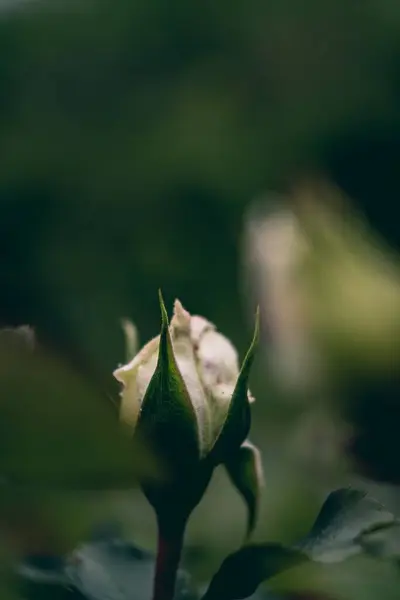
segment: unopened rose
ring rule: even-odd
[[[180,301],[176,300],[174,304],[174,312],[170,327],[170,334],[176,362],[203,430],[201,453],[203,457],[211,447],[217,436],[228,410],[239,374],[239,364],[237,351],[228,338],[221,334],[211,322],[200,316],[192,315],[184,309]],[[138,419],[142,402],[157,365],[160,340],[160,335],[147,343],[130,362],[114,371],[115,378],[123,384],[120,412],[121,420],[135,428]],[[249,390],[247,394],[249,403],[255,401]]]
[[[254,339],[240,370],[237,351],[230,341],[209,321],[203,317],[190,314],[176,299],[170,325],[161,296],[162,327],[160,335],[151,340],[127,363],[114,371],[114,377],[122,384],[120,414],[121,421],[130,428],[133,435],[140,433],[165,460],[172,473],[168,494],[173,495],[175,506],[180,497],[185,499],[181,504],[192,509],[201,497],[215,467],[221,463],[225,465],[232,480],[247,502],[249,510],[249,531],[253,527],[262,472],[259,452],[247,439],[250,427],[250,405],[254,399],[248,388],[248,379],[258,332],[258,325]],[[151,502],[160,505],[159,498],[167,498],[166,486],[160,492],[150,492]],[[125,323],[124,328],[129,337],[130,346],[137,333]],[[203,482],[197,491],[197,481]]]

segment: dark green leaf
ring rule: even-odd
[[[147,600],[151,599],[155,564],[155,560],[152,554],[124,541],[113,528],[96,534],[90,541],[81,545],[67,557],[51,556],[28,557],[20,563],[17,569],[18,584],[25,597],[34,600],[76,600]],[[196,600],[197,597],[192,587],[188,573],[179,569],[175,597],[179,600]]]
[[[87,600],[149,600],[152,595],[155,561],[154,556],[119,538],[110,538],[84,544],[69,557],[66,572],[71,586],[78,590]],[[191,588],[189,578],[186,573],[180,570],[178,576],[175,598],[182,600],[195,600],[196,596]]]
[[[400,565],[400,523],[397,519],[396,522],[385,525],[371,532],[362,535],[359,540],[360,544],[365,551],[374,556],[394,560]]]
[[[208,589],[202,600],[233,600],[247,598],[254,593],[262,581],[265,581],[283,571],[299,564],[307,560],[307,556],[299,550],[288,548],[281,545],[272,543],[261,545],[253,545],[242,548],[235,553],[230,555],[222,564],[219,570],[214,576]]]
[[[68,579],[65,573],[65,564],[62,558],[54,556],[35,556],[24,559],[19,565],[16,570],[16,580],[17,588],[20,592],[22,597],[28,600],[78,600],[78,598],[82,598],[78,591],[72,588]]]
[[[151,379],[142,404],[136,431],[136,435],[147,442],[166,463],[171,472],[189,467],[199,461],[200,455],[199,433],[196,415],[185,384],[177,366],[173,350],[168,324],[168,317],[160,291],[159,295],[162,320],[158,361],[156,369]]]
[[[225,465],[229,475],[234,485],[243,497],[246,503],[248,512],[247,533],[249,537],[255,526],[263,481],[263,475],[261,455],[258,449],[246,440],[242,445],[229,459]]]
[[[281,572],[305,561],[315,561],[315,563],[340,562],[353,555],[363,552],[396,559],[398,555],[400,527],[393,515],[374,499],[370,498],[363,492],[351,489],[339,489],[328,496],[309,534],[293,547],[287,547],[271,544],[247,546],[228,557],[214,577],[205,595],[206,600],[234,600],[250,596],[260,584]]]
[[[3,331],[0,336],[0,474],[6,484],[39,488],[99,489],[126,488],[134,486],[138,476],[144,473],[155,473],[155,464],[149,453],[142,445],[134,449],[131,440],[120,426],[116,406],[79,374],[58,358],[37,348],[32,352],[31,336],[19,328],[14,332],[10,330]]]
[[[394,524],[395,517],[378,502],[361,491],[349,488],[336,490],[329,495],[322,508],[310,532],[297,546],[316,560],[325,562],[333,562],[342,560],[354,554],[361,552],[359,541],[360,536],[381,526]]]
[[[254,333],[252,341],[244,359],[231,401],[227,415],[215,442],[211,455],[216,462],[224,462],[229,459],[230,453],[241,445],[248,434],[250,427],[251,419],[250,406],[248,400],[248,383],[251,370],[259,337],[259,308],[257,308]]]

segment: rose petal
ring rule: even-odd
[[[182,330],[180,330],[178,336],[172,338],[173,349],[177,365],[188,390],[190,398],[196,414],[200,441],[200,448],[202,457],[206,454],[212,443],[211,430],[211,419],[209,401],[199,376],[197,369],[197,365],[188,329],[186,336]]]
[[[214,330],[204,332],[197,351],[197,356],[200,366],[200,373],[203,383],[207,389],[211,391],[214,386],[224,383],[229,384],[235,384],[239,374],[238,354],[231,342],[225,336]]]
[[[185,309],[180,301],[177,298],[174,303],[174,313],[171,322],[170,326],[171,326],[172,335],[177,335],[180,331],[185,332],[185,334],[189,334],[190,328],[191,316],[189,312]]]
[[[150,340],[134,358],[131,362],[117,369],[113,373],[114,377],[124,386],[121,392],[120,417],[121,421],[133,427],[136,425],[141,403],[151,378],[155,370],[158,358],[159,336]]]
[[[213,440],[219,434],[228,412],[235,386],[233,385],[223,383],[215,386],[212,393],[212,418]]]
[[[192,342],[195,347],[200,343],[200,339],[206,331],[212,331],[216,329],[215,325],[210,322],[203,317],[194,314],[191,318],[190,326],[191,332],[191,338]]]

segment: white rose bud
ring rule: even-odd
[[[174,482],[172,487],[176,505],[177,481],[181,492],[185,486],[184,479],[192,489],[184,503],[188,511],[192,510],[203,494],[214,467],[221,463],[225,464],[233,482],[246,501],[249,509],[248,532],[254,527],[261,477],[259,452],[246,440],[250,427],[250,404],[254,399],[248,388],[248,379],[258,335],[258,314],[254,338],[240,370],[237,351],[229,340],[217,330],[215,326],[203,317],[192,315],[184,308],[179,300],[175,300],[173,316],[169,325],[164,305],[160,294],[162,318],[161,334],[147,343],[130,362],[114,371],[114,376],[123,386],[121,393],[120,418],[136,434],[142,435],[166,461]],[[132,347],[132,326],[128,327],[125,320],[124,327],[129,347]],[[166,494],[158,493],[156,501],[152,492],[150,502],[160,511],[159,497],[163,496],[164,505]],[[193,492],[193,482],[196,476],[204,482],[197,493]]]

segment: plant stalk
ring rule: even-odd
[[[153,594],[153,600],[173,600],[174,596],[178,569],[182,551],[185,528],[185,523],[174,528],[166,527],[158,519],[158,537],[157,554],[155,574]]]

